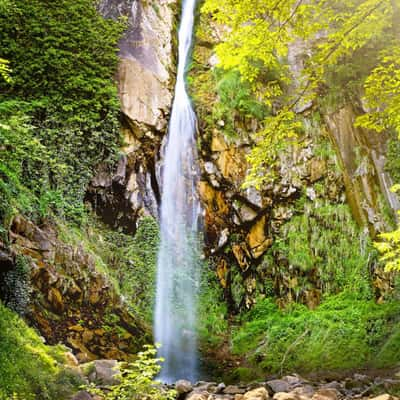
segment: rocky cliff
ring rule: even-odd
[[[260,127],[257,119],[242,116],[232,111],[232,115],[224,115],[218,120],[212,120],[213,107],[220,101],[215,80],[216,60],[213,49],[219,40],[221,27],[211,26],[203,15],[199,24],[190,81],[199,119],[200,162],[202,173],[199,192],[203,204],[205,225],[205,251],[225,292],[225,297],[232,311],[251,307],[259,295],[277,294],[283,303],[294,300],[316,307],[324,293],[336,293],[343,283],[336,279],[335,268],[341,268],[344,274],[349,273],[349,260],[357,257],[353,273],[359,273],[368,264],[377,287],[376,295],[379,299],[390,289],[391,283],[370,257],[364,257],[371,238],[390,224],[394,210],[398,208],[398,201],[388,189],[393,184],[385,168],[386,138],[353,126],[353,122],[361,107],[355,104],[348,104],[329,111],[311,103],[297,111],[303,116],[306,129],[298,143],[281,150],[273,181],[260,188],[242,188],[248,168],[247,157],[253,144],[252,134]],[[123,116],[123,132],[126,142],[117,171],[101,171],[93,181],[88,197],[105,220],[130,232],[134,232],[137,219],[148,214],[156,216],[160,198],[160,169],[162,165],[162,143],[166,130],[172,95],[174,63],[174,27],[176,19],[177,3],[164,1],[158,5],[135,2],[104,2],[100,8],[105,16],[128,15],[128,30],[121,44],[121,59],[118,77]],[[290,54],[291,69],[297,74],[302,68],[302,45]],[[341,241],[337,253],[332,253],[339,237]],[[227,127],[230,119],[234,119],[229,132]]]
[[[128,26],[124,37],[120,43],[120,63],[117,76],[122,115],[122,134],[125,141],[117,171],[111,171],[106,167],[100,167],[99,173],[93,181],[87,197],[94,204],[96,209],[110,225],[122,228],[129,232],[135,232],[137,219],[146,215],[157,217],[160,197],[160,188],[159,179],[162,166],[162,144],[167,128],[173,94],[175,67],[175,32],[178,10],[177,0],[168,0],[157,2],[147,2],[137,0],[103,1],[100,5],[100,11],[106,17],[126,17]]]

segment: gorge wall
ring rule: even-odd
[[[370,255],[370,238],[388,227],[399,204],[397,198],[389,191],[392,181],[385,169],[386,138],[353,126],[354,118],[362,111],[359,104],[344,104],[328,110],[311,103],[298,112],[303,115],[306,129],[298,145],[289,146],[280,153],[274,180],[260,189],[243,187],[248,166],[246,158],[253,144],[251,135],[261,126],[258,121],[231,110],[217,120],[212,118],[214,106],[220,102],[215,75],[216,59],[213,49],[219,40],[221,27],[213,26],[204,14],[198,22],[193,64],[189,76],[190,86],[199,117],[200,126],[198,141],[202,175],[199,191],[205,215],[205,251],[224,291],[231,311],[236,312],[243,308],[250,308],[259,295],[276,294],[283,304],[294,299],[315,308],[324,293],[336,293],[343,285],[334,269],[340,269],[345,274],[363,275],[368,264],[375,284],[377,298],[382,298],[390,291],[391,283]],[[157,218],[160,195],[159,179],[163,161],[163,141],[167,127],[174,78],[177,2],[161,2],[158,6],[145,2],[103,2],[100,8],[105,16],[128,15],[129,28],[121,45],[118,79],[123,118],[123,133],[126,145],[116,171],[101,171],[93,181],[88,195],[98,213],[110,224],[132,233],[140,216],[149,215]],[[302,46],[292,49],[290,60],[292,71],[302,70]]]

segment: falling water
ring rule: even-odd
[[[197,286],[199,279],[199,267],[196,240],[198,228],[199,206],[196,193],[197,179],[197,158],[195,134],[196,130],[196,119],[185,85],[185,71],[191,47],[195,5],[196,0],[184,0],[179,35],[179,55],[177,79],[167,142],[162,180],[161,221],[161,241],[158,260],[156,303],[154,327],[155,331],[155,340],[162,345],[158,355],[165,359],[159,379],[168,383],[184,378],[192,381],[196,379],[197,363],[197,348],[195,331]]]

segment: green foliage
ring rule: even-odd
[[[65,165],[57,163],[52,154],[43,144],[36,134],[30,118],[25,115],[22,110],[26,103],[11,100],[0,103],[0,194],[3,200],[0,206],[0,221],[6,223],[14,213],[21,211],[30,217],[35,219],[39,214],[44,215],[61,207],[60,204],[54,201],[55,197],[60,202],[57,192],[51,188],[50,176],[61,173],[66,169]]]
[[[35,331],[27,326],[18,316],[0,303],[0,399],[50,400],[56,398],[67,398],[81,383],[79,378],[70,371],[64,369],[60,363],[64,362],[63,353],[67,350],[60,346],[52,347],[44,345],[41,339]]]
[[[243,325],[237,329],[233,336],[233,351],[237,354],[244,356],[253,364],[257,365],[267,372],[303,371],[301,372],[341,370],[363,367],[367,365],[373,367],[392,366],[399,365],[396,350],[400,345],[400,325],[399,316],[400,306],[398,302],[379,305],[365,299],[355,293],[344,292],[339,295],[327,298],[325,302],[315,310],[309,310],[302,306],[297,305],[282,311],[278,309],[271,299],[265,299],[259,302],[242,320]]]
[[[87,185],[98,163],[115,159],[119,142],[119,107],[116,88],[113,79],[117,63],[117,44],[123,29],[123,24],[102,18],[98,13],[93,0],[57,0],[50,8],[45,0],[24,1],[12,0],[12,7],[0,7],[0,40],[1,56],[8,60],[12,73],[12,82],[0,81],[0,114],[1,118],[0,145],[0,165],[2,169],[2,188],[12,207],[25,212],[45,215],[53,211],[65,212],[71,218],[80,218],[83,210],[82,202]]]
[[[379,241],[375,241],[374,245],[381,254],[380,260],[384,263],[387,271],[400,271],[400,225],[397,223],[397,227],[392,231],[379,234],[378,237]],[[391,190],[394,192],[400,192],[400,185],[395,185]]]
[[[159,241],[159,230],[157,222],[151,217],[145,217],[141,219],[135,236],[128,235],[113,231],[101,222],[95,215],[88,213],[85,220],[79,226],[71,224],[59,224],[60,236],[64,242],[77,246],[83,245],[84,249],[94,257],[99,272],[104,273],[112,282],[119,294],[123,295],[130,307],[150,324],[152,320],[155,292],[155,278],[157,257]]]
[[[238,71],[242,79],[250,85],[254,99],[271,109],[271,113],[262,122],[261,127],[255,135],[255,145],[249,157],[251,168],[246,184],[259,186],[274,175],[272,169],[277,153],[292,140],[302,123],[295,111],[310,107],[311,102],[333,103],[340,104],[344,101],[352,101],[360,91],[362,84],[366,80],[366,101],[373,111],[359,120],[359,124],[379,131],[391,126],[396,128],[399,102],[395,93],[398,93],[398,57],[395,43],[397,3],[383,0],[344,0],[332,2],[315,0],[306,2],[294,0],[286,1],[262,0],[255,3],[249,0],[239,2],[231,0],[206,0],[202,8],[203,14],[210,14],[215,22],[224,26],[220,43],[216,47],[220,68],[230,71]],[[303,55],[301,70],[297,64],[293,71],[289,67],[290,45],[306,41],[309,52]],[[378,55],[381,49],[384,55],[380,62]],[[368,79],[367,78],[372,68],[376,68]],[[364,62],[367,54],[368,62]],[[323,97],[322,102],[317,96]]]
[[[387,152],[386,154],[387,160],[385,164],[385,169],[390,175],[394,182],[400,182],[400,158],[398,157],[400,153],[400,141],[396,137],[391,137],[387,144]]]
[[[207,351],[207,349],[218,347],[222,342],[228,333],[227,308],[226,304],[223,300],[223,290],[217,279],[214,271],[210,270],[208,266],[204,265],[201,274],[201,282],[199,294],[198,315],[197,319],[198,323],[198,333],[200,341],[200,345]]]
[[[393,128],[400,137],[400,45],[397,43],[391,47],[383,51],[381,56],[380,63],[372,72],[365,82],[365,99],[367,108],[372,110],[357,119],[357,125],[380,132]]]
[[[152,319],[155,295],[155,282],[157,258],[159,243],[159,228],[157,222],[151,217],[146,217],[141,219],[136,233],[126,250],[124,258],[127,262],[125,268],[119,271],[119,278],[122,292],[137,311],[150,323]]]
[[[11,70],[9,67],[9,61],[4,59],[0,58],[0,77],[2,77],[6,82],[10,83],[11,81],[10,75],[11,71]]]
[[[283,108],[277,115],[268,117],[264,121],[264,129],[256,133],[255,137],[256,145],[247,158],[251,167],[245,183],[244,187],[249,187],[253,186],[259,188],[262,183],[274,176],[274,172],[273,168],[277,163],[277,156],[288,144],[290,140],[293,144],[302,127],[302,123],[297,118],[294,112]]]
[[[336,293],[344,289],[369,296],[371,296],[370,282],[368,274],[368,266],[371,262],[372,248],[368,235],[362,232],[352,218],[348,205],[341,205],[325,203],[320,204],[305,202],[303,209],[299,209],[300,215],[296,215],[281,228],[281,238],[276,241],[270,251],[275,254],[275,259],[283,258],[287,260],[290,269],[299,271],[301,273],[317,274],[319,284],[323,293]],[[307,286],[303,287],[304,282],[299,281],[293,288],[297,298]]]
[[[99,389],[92,385],[88,389],[90,393],[100,395],[103,399],[108,400],[174,400],[176,397],[176,391],[167,389],[160,386],[159,382],[153,380],[161,369],[160,364],[163,360],[159,358],[155,358],[157,351],[153,346],[147,345],[144,351],[138,353],[135,361],[131,363],[120,364],[118,367],[119,372],[116,376],[118,383],[103,389]]]
[[[254,118],[259,120],[263,119],[266,112],[266,107],[254,98],[251,88],[248,82],[242,80],[238,71],[234,70],[227,71],[219,69],[215,69],[214,74],[216,81],[216,89],[218,96],[218,100],[213,107],[213,117],[215,122],[222,120],[224,123],[224,133],[229,136],[236,136],[235,123],[236,120],[245,120],[250,118]]]

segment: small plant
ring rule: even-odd
[[[176,393],[174,390],[164,389],[159,382],[154,379],[161,369],[162,358],[156,358],[157,348],[159,346],[146,345],[144,351],[138,353],[137,358],[133,363],[121,363],[118,367],[119,372],[116,376],[118,383],[105,389],[96,388],[93,384],[86,389],[92,394],[100,395],[105,400],[172,400],[176,398]]]

